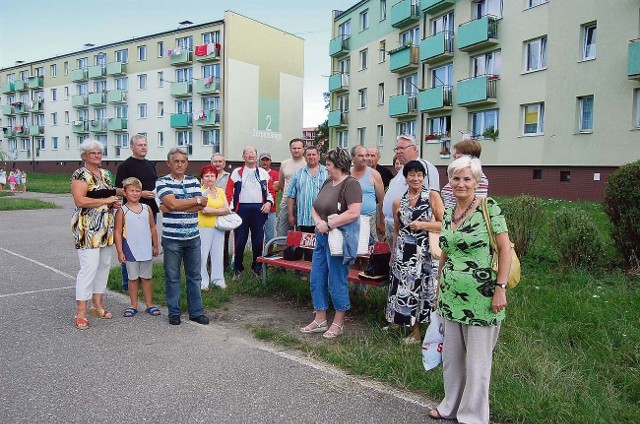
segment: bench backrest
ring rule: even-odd
[[[288,231],[287,236],[286,242],[286,246],[300,247],[313,250],[315,248],[316,238],[314,233],[307,233],[299,231]]]

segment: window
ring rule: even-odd
[[[68,61],[65,61],[63,65],[64,74],[65,76],[68,75],[69,71],[69,65]]]
[[[368,65],[368,49],[364,49],[359,52],[360,65],[359,68],[361,70],[367,69]]]
[[[453,39],[454,27],[454,14],[455,13],[451,12],[435,18],[431,20],[430,31],[429,35],[435,35],[445,31],[449,31]],[[424,28],[429,28],[426,24]]]
[[[202,132],[202,146],[214,146],[214,154],[220,151],[220,129],[213,129],[211,130],[207,130]]]
[[[50,71],[51,77],[57,77],[57,64],[54,64],[50,65]]]
[[[379,83],[378,86],[378,105],[383,105],[385,102],[385,92],[384,83]]]
[[[533,174],[532,178],[535,179],[541,180],[542,178],[542,169],[533,169]]]
[[[527,0],[527,8],[531,8],[548,2],[550,0]]]
[[[358,108],[366,108],[367,106],[367,88],[358,90]]]
[[[365,136],[366,128],[362,127],[361,128],[357,128],[357,136],[358,144],[364,146],[365,142]]]
[[[192,105],[192,100],[190,99],[179,99],[181,100],[176,100],[176,113],[183,114],[190,114],[193,112]]]
[[[43,77],[44,75],[44,67],[36,67],[34,70],[34,75],[39,77]]]
[[[119,50],[115,51],[115,62],[126,63],[128,63],[128,49],[121,49],[123,50]]]
[[[379,52],[379,63],[382,63],[386,61],[386,53],[387,55],[386,48],[386,42],[387,41],[383,40],[381,42],[380,40],[378,52]]]
[[[179,82],[191,82],[193,78],[193,69],[191,68],[182,68],[176,70],[176,81]]]
[[[398,95],[417,95],[417,90],[418,92],[417,85],[418,81],[417,77],[417,73],[415,73],[398,79]]]
[[[471,58],[472,64],[472,77],[477,77],[487,75],[500,75],[501,71],[501,50],[494,51],[484,54],[477,56]]]
[[[44,138],[37,138],[37,149],[41,150],[45,150],[46,145],[45,140]]]
[[[430,88],[436,88],[442,86],[452,86],[453,74],[453,64],[452,63],[436,68],[432,69],[431,74],[431,83]]]
[[[107,85],[105,80],[94,81],[94,91],[95,93],[106,92]]]
[[[146,61],[147,57],[147,50],[146,45],[142,45],[137,47],[138,57],[138,61]]]
[[[52,150],[58,150],[58,137],[53,137],[51,138]]]
[[[218,78],[220,77],[220,65],[218,64],[211,64],[213,65],[208,65],[202,66],[202,77],[205,78],[211,77]]]
[[[344,74],[349,74],[350,72],[350,59],[343,59],[338,62],[338,72]]]
[[[220,31],[214,31],[210,32],[204,33],[202,38],[203,44],[218,43],[220,43]]]
[[[122,77],[120,78],[115,78],[114,81],[114,85],[116,90],[128,91],[128,78],[126,77]]]
[[[563,182],[570,182],[571,178],[571,174],[570,171],[560,171],[560,181]]]
[[[162,88],[164,86],[164,82],[163,71],[158,71],[157,74],[158,84],[158,88]]]
[[[477,137],[488,138],[484,134],[487,130],[491,130],[496,131],[499,127],[499,114],[498,109],[491,109],[489,110],[481,111],[479,112],[471,113],[471,124],[473,135]]]
[[[596,58],[596,37],[597,27],[595,23],[592,24],[584,25],[582,31],[583,35],[582,42],[582,60],[590,60]]]
[[[377,125],[377,145],[378,147],[382,147],[384,144],[384,126],[382,125]]]
[[[67,124],[67,126],[70,122],[70,118],[69,111],[65,111],[64,114],[64,116],[65,124]]]
[[[82,58],[77,59],[77,68],[80,69],[84,69],[88,67],[88,58],[86,57]]]
[[[547,41],[546,37],[542,37],[526,42],[525,43],[525,71],[528,72],[547,68],[546,41]]]
[[[160,147],[160,148],[164,147],[164,133],[161,131],[157,133],[158,147]]]
[[[129,139],[128,134],[125,134],[120,133],[116,134],[116,141],[115,143],[117,148],[127,148],[129,145]]]
[[[157,41],[157,57],[163,57],[164,55],[164,46],[163,41],[159,41],[158,43]]]
[[[180,49],[191,51],[193,51],[193,37],[191,36],[186,36],[188,37],[177,38],[176,41],[176,47]]]
[[[342,95],[337,97],[337,106],[338,104],[337,110],[339,110],[343,112],[348,112],[349,110],[349,96],[347,93],[346,95]]]
[[[204,97],[202,100],[202,110],[205,111],[214,111],[219,112],[220,110],[220,97],[216,96],[211,96],[213,97]]]
[[[399,34],[399,40],[401,46],[413,45],[417,46],[420,40],[419,33],[419,26],[410,29]]]
[[[344,130],[346,131],[337,131],[336,134],[338,146],[345,149],[348,148],[349,144],[349,137],[348,130]]]
[[[593,94],[588,96],[580,97],[578,98],[579,104],[579,123],[578,128],[580,132],[591,132],[593,129],[593,118],[594,98]]]
[[[364,10],[366,11],[361,12],[359,16],[360,27],[360,31],[363,31],[369,28],[369,23],[368,10]]]
[[[69,98],[69,88],[70,87],[66,86],[64,88],[64,94],[65,100],[68,100]]]
[[[58,122],[57,117],[57,112],[53,112],[55,113],[51,113],[51,125],[53,126],[57,126]]]
[[[451,127],[451,116],[441,116],[443,117],[429,118],[428,122],[429,135],[438,135],[442,136],[450,133]],[[438,143],[441,141],[434,137],[427,137],[427,143]]]
[[[21,150],[24,151],[30,151],[30,139],[21,139]]]
[[[57,88],[52,88],[51,90],[50,88],[51,101],[57,101]]]
[[[188,154],[192,154],[192,132],[190,131],[177,131],[176,134],[177,147],[186,147],[187,149]]]
[[[68,150],[70,149],[70,138],[69,136],[65,136],[65,149]]]
[[[115,106],[114,111],[115,109],[115,117],[118,118],[127,118],[128,116],[128,106],[126,105],[123,105],[119,106]]]
[[[147,86],[147,75],[145,74],[142,74],[138,75],[138,85],[140,90],[146,90]]]
[[[487,15],[496,17],[501,19],[503,11],[503,0],[473,0],[473,6],[472,15],[474,20],[479,19]]]
[[[539,135],[543,134],[544,128],[544,103],[526,104],[522,106],[523,120],[523,135]]]
[[[141,103],[139,104],[138,105],[138,117],[141,118],[147,118],[147,104],[145,103]]]
[[[107,64],[107,54],[103,52],[99,52],[95,57],[95,64],[99,66],[106,66]]]
[[[77,95],[84,96],[88,95],[88,85],[87,83],[83,83],[81,84],[77,84]]]
[[[381,0],[380,3],[380,21],[382,21],[386,19],[387,13],[387,9],[386,0]]]
[[[158,117],[163,117],[164,115],[164,103],[160,101],[157,105],[157,109]]]
[[[640,130],[640,89],[636,89],[638,90],[635,90],[635,127]]]
[[[106,117],[106,109],[105,107],[102,107],[94,109],[94,115],[95,119],[101,121],[105,119]]]
[[[343,40],[350,37],[351,29],[351,21],[347,21],[339,25],[339,33]]]
[[[409,134],[415,137],[416,131],[416,122],[415,120],[413,121],[409,121],[399,122],[398,121],[396,131],[397,129],[397,135],[405,134]]]

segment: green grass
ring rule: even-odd
[[[48,202],[41,201],[36,199],[31,199],[19,198],[15,196],[7,196],[3,194],[0,198],[0,211],[30,210],[39,209],[49,209],[58,208],[55,204]]]
[[[50,193],[57,194],[70,193],[70,174],[49,174],[29,173],[27,179],[27,190],[29,191],[43,193]]]

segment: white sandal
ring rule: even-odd
[[[331,327],[335,326],[339,328],[339,332],[334,332],[336,331],[330,330],[328,331],[323,334],[323,338],[329,339],[333,339],[336,338],[344,333],[344,324],[340,325],[335,322],[331,324]]]
[[[327,320],[323,320],[325,321],[318,323],[314,318],[314,321],[305,327],[301,328],[300,329],[301,332],[306,334],[313,333],[323,333],[327,331],[328,329],[327,325]],[[310,328],[311,324],[316,326],[314,328]]]

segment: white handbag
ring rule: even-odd
[[[218,216],[216,220],[215,228],[222,231],[229,231],[234,230],[242,224],[242,218],[237,214],[232,212],[232,213],[225,215]]]
[[[370,216],[359,215],[359,221],[360,225],[358,241],[357,255],[363,255],[368,252],[370,229]],[[331,254],[331,256],[343,256],[343,233],[339,228],[330,229],[328,236],[328,242]]]

